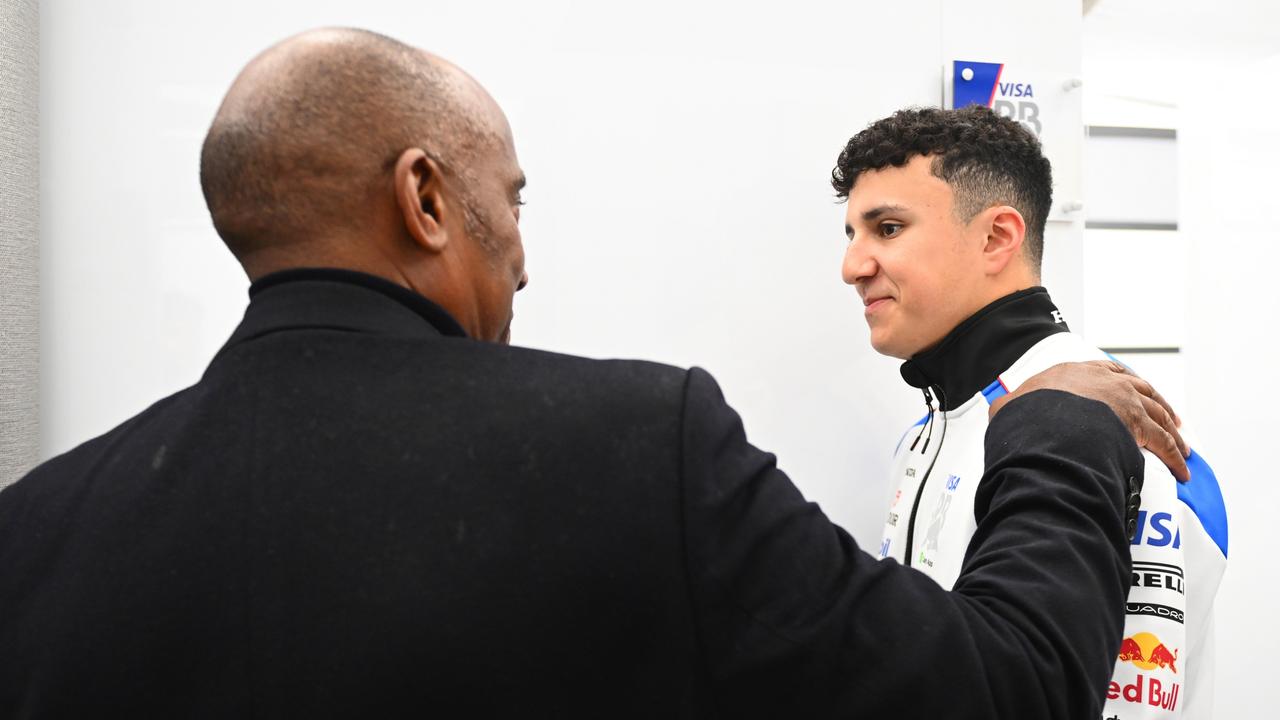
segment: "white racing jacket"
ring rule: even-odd
[[[984,467],[984,444],[990,401],[1015,389],[1030,376],[1061,362],[1100,359],[1107,355],[1069,332],[1043,288],[1035,288],[1002,298],[957,327],[940,345],[904,363],[902,376],[941,406],[906,432],[895,453],[893,471],[895,485],[879,554],[920,569],[949,590],[959,575],[970,539],[975,531],[974,498]],[[1215,474],[1195,451],[1188,462],[1193,477],[1189,483],[1179,484],[1159,459],[1146,452],[1145,478],[1141,486],[1141,508],[1131,542],[1133,565],[1124,636],[1106,699],[1104,719],[1126,720],[1142,718],[1209,718],[1212,712],[1213,672],[1213,601],[1226,564],[1228,523]]]

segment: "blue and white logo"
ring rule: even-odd
[[[1180,530],[1170,512],[1159,512],[1150,514],[1146,511],[1138,511],[1137,530],[1131,542],[1132,545],[1145,545],[1153,547],[1169,547],[1179,550],[1181,542]]]
[[[1039,138],[1043,129],[1040,117],[1040,107],[1035,101],[1035,91],[1032,83],[1005,78],[1006,64],[966,61],[954,61],[952,77],[952,107],[957,109],[976,104],[991,108],[998,114],[1014,120],[1022,124]]]

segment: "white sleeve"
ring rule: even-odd
[[[1201,658],[1189,650],[1188,638],[1200,636],[1199,619],[1187,617],[1187,537],[1197,529],[1189,527],[1177,494],[1176,481],[1155,457],[1146,452],[1147,461],[1138,526],[1131,547],[1133,565],[1132,582],[1126,606],[1125,628],[1112,680],[1108,687],[1103,717],[1127,720],[1186,717],[1188,675],[1189,667],[1200,665]]]
[[[1213,611],[1210,610],[1203,629],[1202,638],[1191,646],[1197,660],[1188,667],[1186,684],[1189,688],[1183,713],[1183,717],[1189,720],[1208,720],[1213,717],[1214,705],[1214,687],[1216,663],[1216,648]]]

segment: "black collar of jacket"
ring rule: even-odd
[[[900,368],[903,379],[912,387],[941,389],[940,400],[943,410],[953,410],[989,384],[1038,342],[1055,333],[1070,331],[1064,320],[1056,320],[1060,315],[1044,287],[1034,287],[1007,295],[986,306],[957,326],[936,346],[909,359]]]
[[[307,328],[426,338],[443,336],[466,337],[465,331],[443,308],[415,292],[373,275],[348,270],[325,268],[301,268],[272,273],[254,282],[249,289],[250,302],[243,320],[219,354],[236,345],[279,330]]]

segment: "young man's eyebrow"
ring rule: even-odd
[[[865,211],[862,215],[862,220],[868,222],[876,219],[882,215],[892,212],[900,212],[907,211],[908,207],[894,204],[883,204]]]
[[[869,209],[862,213],[861,218],[864,222],[870,222],[885,214],[893,212],[905,212],[909,209],[905,206],[894,204],[885,204]],[[845,226],[845,233],[847,237],[852,238],[855,232],[853,227],[846,223]]]

